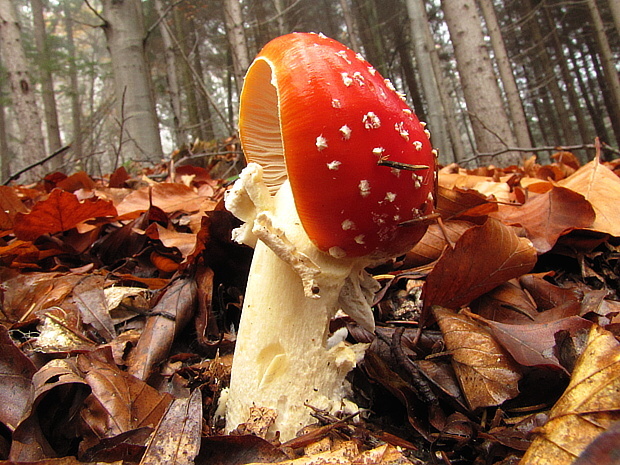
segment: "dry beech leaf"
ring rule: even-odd
[[[517,279],[513,279],[502,284],[474,301],[470,307],[474,313],[484,318],[495,321],[514,324],[521,323],[530,323],[534,321],[538,313],[537,308],[532,300],[531,296],[521,287]]]
[[[188,397],[176,399],[172,402],[155,431],[140,464],[145,465],[158,465],[164,463],[168,465],[193,465],[200,448],[200,444],[202,424],[202,398],[200,389],[195,389]]]
[[[555,334],[559,331],[568,331],[569,335],[574,335],[579,331],[592,327],[592,322],[577,316],[571,316],[547,323],[517,324],[509,324],[486,320],[484,322],[489,328],[494,337],[511,355],[519,364],[526,366],[552,366],[559,369],[564,370],[553,349],[556,345]]]
[[[459,219],[469,220],[485,216],[492,212],[498,211],[496,202],[490,202],[486,196],[474,190],[455,188],[449,189],[445,187],[439,186],[437,200],[437,211],[445,221],[458,218]]]
[[[522,206],[501,205],[498,212],[495,216],[507,224],[514,225],[520,225],[527,231],[527,237],[531,240],[539,254],[550,251],[560,236],[569,232],[574,229],[590,227],[595,220],[595,213],[590,203],[580,194],[566,188],[554,186],[552,189],[543,194],[533,196]]]
[[[126,196],[123,200],[117,207],[119,215],[123,215],[131,212],[148,210],[151,204],[158,207],[167,213],[180,211],[189,212],[193,212],[201,210],[203,205],[211,205],[207,197],[197,194],[193,189],[182,184],[164,183],[158,183],[133,192]]]
[[[450,241],[454,242],[468,229],[474,225],[470,222],[459,220],[448,220],[443,223],[444,229],[442,230],[438,223],[430,225],[422,239],[407,253],[402,268],[412,268],[429,263],[439,258],[446,245],[446,236]]]
[[[5,425],[10,431],[14,431],[18,424],[30,407],[32,393],[32,378],[37,369],[32,362],[12,341],[6,328],[0,324],[0,406],[0,423]]]
[[[549,419],[543,427],[537,430],[538,434],[520,463],[525,464],[551,464],[556,465],[573,463],[585,448],[601,433],[620,420],[620,354],[620,344],[611,333],[596,325],[590,331],[586,347],[578,359],[569,384],[564,393],[550,411]]]
[[[483,225],[474,227],[466,231],[456,243],[454,249],[447,248],[430,272],[424,285],[424,303],[426,307],[437,305],[448,308],[457,309],[505,282],[530,271],[536,263],[537,255],[530,241],[524,238],[519,238],[511,228],[490,217]]]
[[[596,219],[589,229],[610,234],[614,236],[620,236],[620,178],[604,165],[596,158],[558,184],[581,194],[592,204],[596,214]]]
[[[457,314],[447,309],[439,307],[433,307],[433,312],[442,332],[446,346],[452,355],[452,365],[456,374],[465,397],[471,409],[482,407],[497,406],[519,394],[518,383],[521,377],[518,366],[503,348],[498,344],[487,330],[465,315]]]
[[[55,188],[46,200],[38,202],[28,214],[18,213],[15,218],[15,225],[14,230],[17,237],[23,240],[34,240],[44,234],[51,234],[68,230],[87,220],[102,217],[114,217],[118,213],[111,202],[95,198],[79,201],[75,195]]]

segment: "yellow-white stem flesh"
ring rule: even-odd
[[[254,195],[245,188],[243,202],[227,201],[227,207],[238,216],[246,216],[246,220],[254,218],[252,232],[262,238],[257,241],[244,300],[241,321],[237,338],[226,410],[226,429],[231,430],[248,420],[252,406],[271,409],[278,415],[270,431],[279,431],[283,441],[293,438],[300,429],[313,422],[306,404],[333,412],[343,408],[343,399],[346,393],[345,377],[361,358],[366,346],[362,344],[350,345],[340,342],[332,347],[327,347],[330,320],[341,307],[339,300],[344,287],[343,295],[356,295],[358,300],[353,306],[358,310],[367,327],[373,323],[367,321],[370,308],[363,295],[368,286],[363,274],[364,261],[347,259],[336,259],[320,251],[310,242],[297,216],[290,186],[286,182],[280,189],[266,212],[250,213],[246,210],[238,213],[234,209],[249,206],[248,197],[265,199],[262,195]]]

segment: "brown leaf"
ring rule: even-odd
[[[577,316],[572,316],[547,323],[519,324],[509,324],[486,320],[485,322],[495,338],[511,355],[519,364],[526,366],[552,366],[559,369],[564,369],[557,357],[554,350],[556,344],[555,337],[556,333],[563,330],[573,335],[578,331],[592,326],[591,322]]]
[[[471,309],[477,314],[484,318],[498,322],[513,323],[529,323],[535,320],[538,313],[537,308],[529,294],[521,287],[516,279],[513,279],[504,283],[472,302]]]
[[[205,204],[211,210],[212,205],[208,198],[198,194],[191,188],[182,184],[164,183],[157,183],[133,192],[128,195],[117,207],[119,215],[122,215],[136,211],[143,211],[148,210],[151,204],[158,207],[167,213],[180,211],[189,212],[200,211]]]
[[[483,217],[488,214],[497,210],[497,204],[489,201],[486,196],[474,190],[468,189],[462,189],[457,187],[450,189],[445,187],[439,186],[438,190],[437,205],[437,210],[441,215],[444,220],[459,219],[473,221],[477,218]]]
[[[186,398],[175,399],[171,404],[157,427],[144,455],[141,461],[141,465],[158,465],[162,463],[181,465],[193,465],[196,456],[200,448],[200,444],[202,424],[202,398],[200,389],[196,389]]]
[[[166,393],[161,393],[137,378],[119,369],[113,361],[110,349],[100,349],[96,351],[78,355],[78,366],[84,374],[84,378],[92,390],[92,394],[86,399],[82,417],[87,424],[91,431],[86,445],[90,447],[100,438],[107,437],[112,437],[125,432],[145,426],[155,427],[163,416],[171,400],[171,396]]]
[[[429,226],[425,234],[419,242],[407,253],[402,268],[412,268],[430,263],[439,258],[446,245],[446,234],[448,239],[454,243],[468,229],[475,225],[472,223],[460,220],[448,220],[443,223],[443,229],[436,223]]]
[[[83,323],[91,325],[106,342],[111,342],[116,335],[114,324],[110,315],[105,295],[103,290],[105,279],[101,276],[95,275],[91,275],[82,280],[73,290],[73,300],[80,311]]]
[[[131,356],[128,372],[145,381],[149,377],[155,367],[167,357],[174,338],[182,329],[192,316],[195,309],[197,292],[195,281],[192,277],[185,276],[175,279],[164,292],[160,299],[152,310],[137,346]]]
[[[287,458],[285,454],[278,448],[267,441],[259,437],[248,435],[242,436],[219,436],[203,437],[201,443],[200,452],[195,461],[196,465],[241,465],[253,462],[270,463],[275,463],[283,460]]]
[[[514,231],[497,220],[490,218],[482,225],[474,227],[466,231],[456,243],[454,249],[447,248],[429,274],[424,286],[424,305],[428,308],[434,304],[449,308],[457,309],[501,284],[530,271],[536,263],[537,253],[528,239],[517,237]]]
[[[8,330],[0,324],[0,407],[0,422],[13,431],[29,409],[32,398],[32,377],[37,370],[28,357],[16,347],[9,335]]]
[[[508,225],[520,225],[527,231],[527,237],[531,240],[539,254],[549,251],[560,236],[578,228],[586,228],[592,225],[596,216],[591,205],[582,195],[563,187],[554,186],[551,190],[543,194],[531,196],[525,204],[521,206],[500,205],[498,213],[494,215]]]
[[[617,394],[620,390],[620,345],[611,333],[594,324],[590,332],[586,348],[579,358],[572,374],[571,380],[564,393],[552,408],[547,423],[541,428],[537,430],[538,434],[520,463],[529,464],[572,464],[585,448],[601,433],[620,420],[620,398]]]
[[[455,313],[447,309],[435,306],[433,311],[443,334],[446,346],[452,355],[452,364],[466,399],[471,409],[499,405],[506,400],[513,398],[519,393],[518,382],[521,377],[518,366],[506,352],[485,329],[466,316]]]
[[[18,238],[24,240],[34,240],[44,234],[51,234],[68,230],[87,220],[102,217],[111,217],[116,216],[116,210],[111,202],[93,198],[80,202],[75,195],[55,188],[46,200],[38,202],[29,214],[17,213],[15,221],[15,233]]]
[[[581,194],[591,203],[596,214],[596,219],[589,228],[590,229],[620,237],[620,178],[604,165],[596,158],[558,184]]]

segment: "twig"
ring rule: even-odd
[[[43,159],[36,162],[26,167],[12,175],[10,175],[8,179],[4,181],[3,185],[8,185],[12,181],[18,179],[21,175],[30,170],[34,168],[43,164],[68,150],[72,145],[67,145],[58,149],[48,156]]]
[[[464,163],[476,160],[477,159],[485,157],[494,157],[507,152],[522,152],[567,151],[583,149],[587,149],[596,150],[596,144],[579,144],[581,145],[561,146],[544,146],[524,148],[525,147],[507,147],[493,152],[483,153],[479,153],[474,156],[464,160],[459,161],[459,163]],[[620,149],[615,148],[605,143],[601,143],[601,148],[610,152],[620,155]]]

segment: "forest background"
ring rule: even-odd
[[[96,176],[114,171],[120,164],[128,167],[159,163],[177,149],[184,155],[229,156],[231,173],[240,154],[229,138],[234,135],[240,88],[251,59],[271,38],[293,31],[321,32],[357,50],[402,92],[421,119],[428,122],[442,164],[457,162],[462,165],[518,164],[526,152],[535,152],[543,163],[557,146],[570,147],[583,162],[594,155],[591,149],[596,136],[603,142],[603,156],[616,156],[620,138],[620,83],[617,65],[620,54],[620,2],[616,0],[443,0],[143,0],[0,0],[0,180],[5,182],[24,169],[56,153],[47,163],[26,171],[32,179],[58,169],[67,173],[83,170]]]

